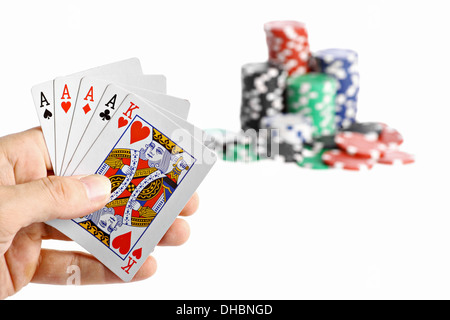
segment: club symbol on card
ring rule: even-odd
[[[111,119],[110,112],[110,110],[106,109],[106,110],[100,113],[99,115],[102,120],[105,121],[105,120],[108,121]]]
[[[131,245],[131,231],[122,235],[118,236],[113,240],[112,245],[114,249],[118,249],[120,253],[120,254],[124,255],[127,254],[130,249]]]
[[[52,112],[51,112],[47,109],[46,109],[43,115],[44,118],[46,119],[50,119],[52,116],[53,115]]]
[[[67,113],[71,107],[71,102],[62,102],[61,105],[62,109],[66,112],[64,113]]]
[[[147,138],[150,134],[151,132],[149,127],[144,127],[140,121],[136,121],[132,124],[131,129],[130,145],[131,144],[140,141]]]
[[[128,124],[128,120],[123,117],[120,117],[118,121],[118,128],[121,128],[127,125]]]

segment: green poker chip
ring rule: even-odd
[[[238,144],[230,143],[225,146],[223,151],[222,158],[224,161],[233,162],[254,162],[260,160],[260,158],[254,150],[254,147],[250,144]]]
[[[329,169],[331,168],[322,161],[322,155],[328,150],[322,150],[316,153],[312,153],[307,156],[304,157],[302,161],[297,162],[298,165],[305,168],[317,170],[324,170]]]
[[[330,135],[336,133],[335,117],[336,109],[335,104],[337,85],[337,81],[332,77],[325,74],[317,73],[309,73],[304,75],[288,78],[287,83],[287,109],[289,113],[298,113],[310,118],[314,128],[313,136],[316,137],[324,135]]]

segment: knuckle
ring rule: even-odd
[[[44,178],[40,180],[43,186],[43,189],[46,191],[49,198],[53,203],[58,204],[66,204],[70,202],[72,193],[70,189],[66,183],[62,179],[53,176],[49,176]]]

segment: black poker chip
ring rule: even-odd
[[[335,135],[325,135],[318,137],[314,138],[312,142],[309,142],[305,143],[305,147],[306,146],[317,152],[326,149],[337,149],[338,147],[335,141]]]
[[[285,112],[285,91],[287,75],[286,71],[281,67],[275,64],[267,62],[261,63],[249,63],[242,66],[242,100],[240,117],[242,130],[255,129],[259,129],[260,121],[264,116],[273,116]]]
[[[350,126],[343,130],[344,131],[355,132],[365,134],[375,134],[379,135],[383,129],[383,124],[376,122],[355,122],[350,125]]]
[[[277,145],[278,152],[274,154],[273,158],[281,160],[288,163],[296,162],[300,162],[303,160],[302,149],[303,149],[301,145],[297,144],[293,144],[282,142]]]

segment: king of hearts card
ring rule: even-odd
[[[135,120],[130,126],[130,130],[141,130],[142,134],[149,137],[139,149],[121,148],[121,139],[109,154],[96,173],[103,175],[109,178],[112,185],[110,202],[103,209],[77,220],[78,224],[96,237],[107,246],[111,247],[112,233],[125,226],[136,229],[138,234],[143,232],[153,221],[182,181],[184,176],[195,162],[194,158],[179,147],[155,128],[151,128],[144,133],[141,121]]]
[[[156,128],[143,125],[142,119],[136,117],[125,132],[131,131],[130,141],[125,141],[125,133],[113,148],[96,172],[109,178],[112,186],[109,203],[102,209],[79,219],[74,220],[78,225],[94,236],[106,246],[121,255],[129,252],[133,248],[114,241],[116,234],[123,234],[122,230],[133,230],[132,237],[137,240],[151,224],[171,197],[189,170],[195,163],[195,159],[163,134]],[[130,143],[139,147],[129,147]],[[126,242],[133,243],[132,238]]]
[[[163,113],[140,97],[129,94],[94,143],[76,169],[74,175],[94,173],[108,177],[111,183],[111,195],[106,207],[83,217],[71,220],[55,220],[46,222],[74,240],[94,255],[110,269],[125,281],[130,281],[144,261],[146,256],[150,254],[213,166],[217,157],[202,141],[195,138],[196,128],[182,119]]]

